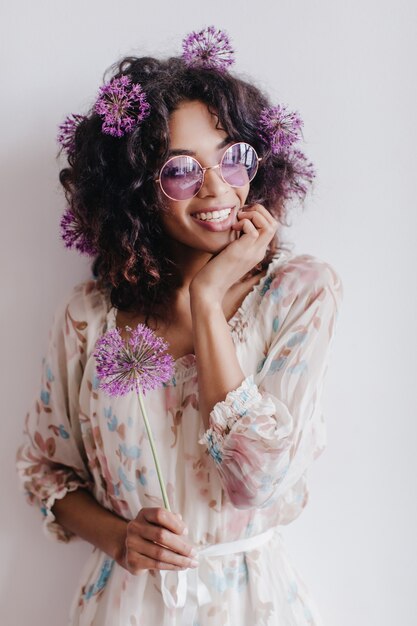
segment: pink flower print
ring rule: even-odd
[[[173,448],[176,446],[177,442],[178,433],[178,429],[182,421],[183,411],[179,409],[174,411],[172,410],[168,411],[170,412],[172,416],[173,424],[171,427],[171,431],[173,432],[174,436],[174,440],[170,447]]]
[[[196,394],[192,393],[187,395],[183,400],[180,408],[173,407],[169,409],[173,420],[173,426],[170,427],[174,435],[174,440],[172,444],[171,443],[171,448],[175,447],[177,443],[178,434],[178,430],[180,425],[182,421],[183,414],[183,410],[190,404],[198,412],[198,400]]]
[[[47,456],[51,458],[55,455],[56,447],[55,438],[51,437],[44,440],[40,433],[36,431],[34,436],[34,440],[39,449]]]

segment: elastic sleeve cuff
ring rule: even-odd
[[[217,403],[210,414],[210,421],[213,429],[219,432],[230,431],[234,423],[240,418],[246,414],[250,407],[259,402],[262,398],[257,386],[253,380],[253,375],[249,375],[241,384],[237,389],[229,392],[224,400]]]
[[[210,426],[202,435],[198,441],[199,444],[206,445],[210,453],[217,462],[221,462],[221,450],[225,436],[230,432],[235,422],[245,415],[252,406],[259,403],[262,399],[257,386],[254,382],[253,375],[249,375],[241,384],[237,389],[229,392],[224,400],[217,403],[213,408],[209,416]]]

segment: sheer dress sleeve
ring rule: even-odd
[[[330,265],[305,254],[272,276],[258,311],[259,315],[263,315],[262,326],[266,341],[264,353],[256,372],[249,374],[238,388],[229,392],[224,400],[214,406],[209,419],[209,427],[198,442],[206,447],[214,460],[224,488],[234,506],[240,508],[265,507],[274,502],[300,479],[325,447],[321,401],[323,385],[343,291],[340,278]]]
[[[17,451],[17,469],[22,488],[26,495],[29,503],[39,507],[44,517],[44,529],[47,535],[59,541],[67,542],[76,535],[64,529],[57,521],[51,509],[56,500],[79,488],[92,489],[92,481],[85,452],[82,443],[79,418],[79,390],[84,368],[86,351],[88,323],[85,303],[93,287],[93,280],[75,287],[68,302],[57,311],[50,333],[47,354],[42,363],[41,383],[39,393],[25,419],[24,441]]]

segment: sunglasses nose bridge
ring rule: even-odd
[[[210,185],[209,181],[206,181],[206,173],[210,170],[217,170],[215,178],[216,183],[218,184],[220,183],[227,184],[222,175],[221,170],[221,162],[218,164],[201,168],[202,170],[203,176],[200,189],[200,192],[202,187],[208,183]]]
[[[204,177],[205,175],[208,170],[219,169],[220,169],[221,165],[221,163],[218,163],[218,164],[210,166],[204,167],[205,168],[201,167],[203,174]]]

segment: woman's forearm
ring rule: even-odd
[[[197,368],[199,391],[199,400],[200,410],[205,428],[209,427],[209,415],[215,404],[225,398],[228,392],[237,388],[246,379],[236,355],[236,349],[230,332],[230,328],[225,318],[221,304],[205,292],[193,290],[190,298],[193,323],[193,332],[194,348],[197,359]]]
[[[78,489],[69,493],[63,498],[55,501],[52,509],[57,521],[65,528],[103,551],[119,563],[123,553],[126,535],[127,521],[101,506],[87,490]]]

